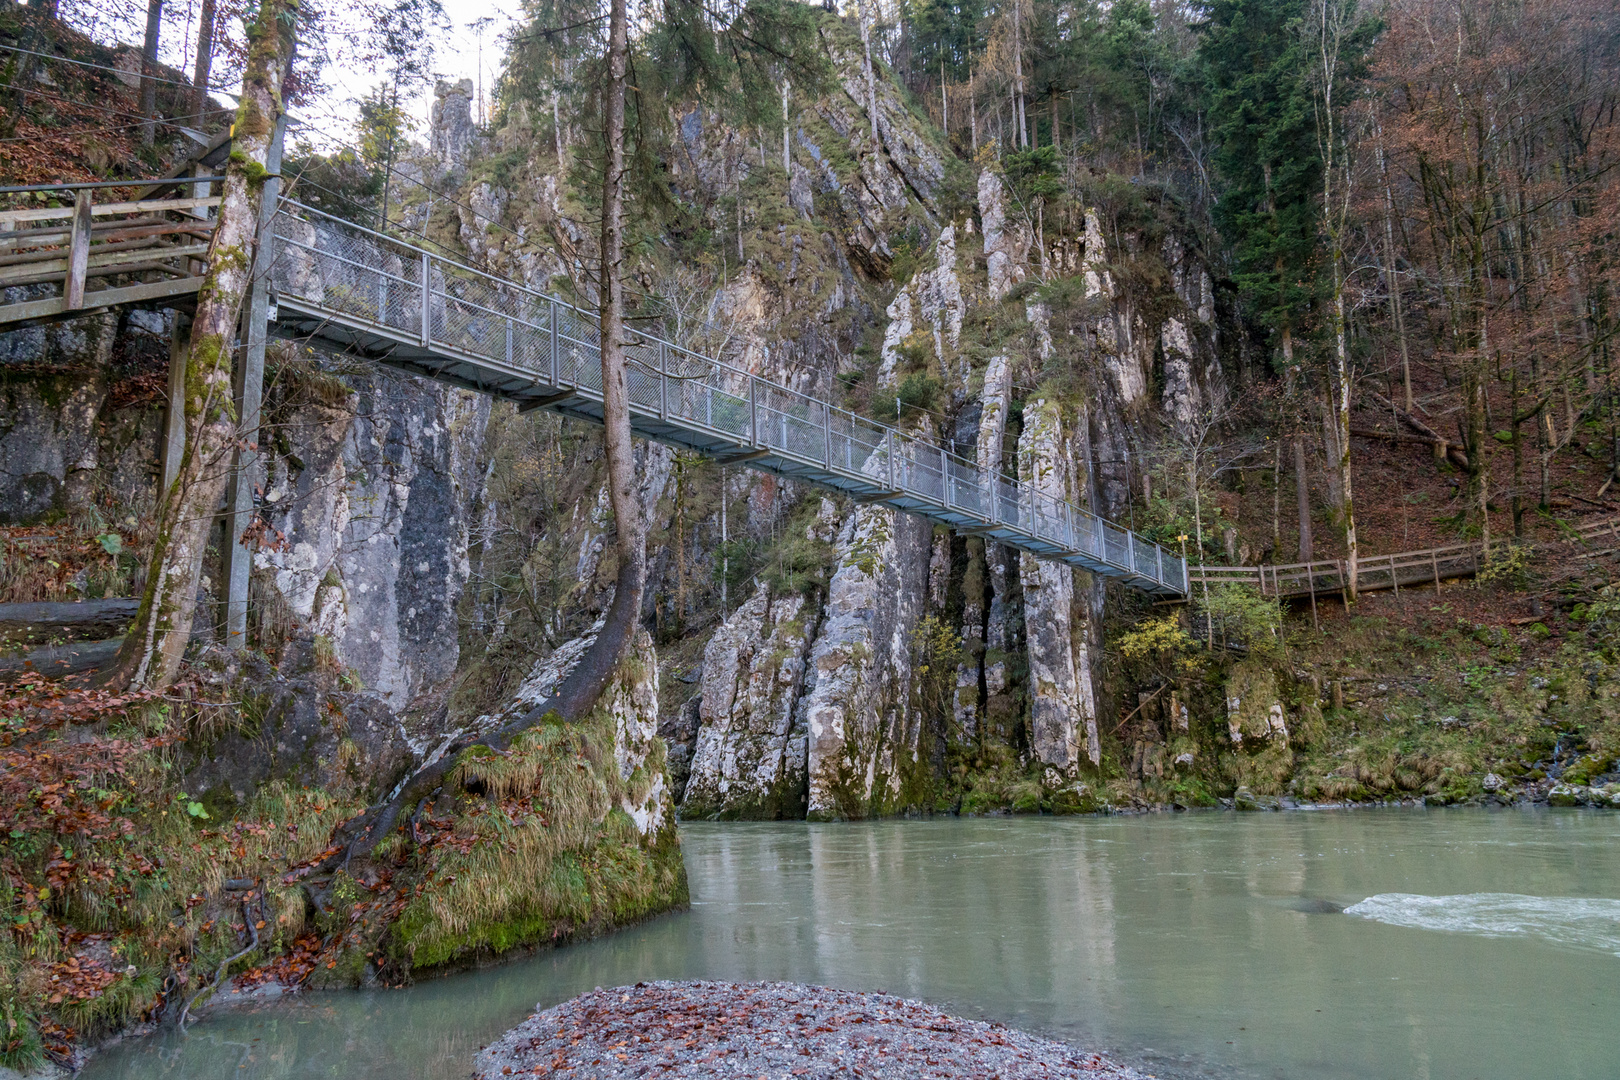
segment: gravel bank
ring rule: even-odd
[[[1025,1080],[1029,1078],[1106,1078],[1144,1080],[1144,1075],[1065,1045],[994,1024],[953,1017],[929,1005],[881,993],[860,993],[789,983],[651,982],[589,993],[532,1016],[477,1056],[473,1076],[479,1080],[551,1075],[608,1080],[633,1077],[707,1078],[726,1077],[778,1080],[839,1077]]]

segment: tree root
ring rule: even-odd
[[[251,940],[248,946],[224,960],[220,966],[213,981],[199,990],[184,1006],[177,1021],[177,1025],[183,1032],[188,1022],[193,1008],[206,997],[211,997],[223,984],[227,977],[231,965],[256,950],[261,943],[253,915],[249,908],[249,898],[245,898],[241,901],[240,908]]]

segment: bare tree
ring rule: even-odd
[[[211,71],[216,14],[216,0],[201,0],[193,80],[194,90],[194,120],[200,120],[209,108],[209,82]]]
[[[1322,219],[1327,235],[1327,255],[1331,285],[1331,316],[1333,349],[1328,386],[1329,396],[1323,419],[1325,441],[1334,469],[1332,488],[1344,533],[1346,594],[1352,600],[1356,597],[1358,546],[1354,512],[1350,425],[1352,384],[1349,355],[1344,250],[1351,206],[1352,172],[1338,117],[1347,47],[1354,28],[1356,0],[1313,0],[1304,23],[1313,64],[1308,80],[1312,89],[1319,152],[1322,160]]]
[[[157,55],[162,18],[163,0],[148,0],[142,60],[139,109],[142,120],[141,141],[144,146],[152,146],[155,140],[157,83],[156,78]]]

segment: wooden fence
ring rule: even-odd
[[[0,287],[57,285],[57,294],[0,306],[0,326],[52,319],[112,305],[157,301],[196,292],[203,279],[203,263],[216,222],[207,213],[221,202],[218,197],[152,199],[96,204],[90,190],[79,190],[72,206],[0,210]]]
[[[1361,556],[1357,568],[1357,588],[1359,592],[1398,590],[1404,587],[1440,586],[1442,581],[1475,576],[1488,561],[1481,543],[1464,543],[1385,555]],[[1323,560],[1306,563],[1252,566],[1188,566],[1189,582],[1194,588],[1232,583],[1248,585],[1264,595],[1286,598],[1337,594],[1345,591],[1348,573],[1345,560]],[[1578,542],[1584,543],[1603,538],[1613,538],[1620,547],[1620,518],[1606,518],[1572,527]]]

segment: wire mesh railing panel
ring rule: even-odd
[[[1129,555],[1125,531],[1104,522],[1103,527],[1104,549],[1103,557],[1106,561],[1120,567],[1130,567]]]
[[[1157,555],[1157,547],[1140,540],[1135,540],[1131,546],[1134,559],[1133,568],[1138,575],[1157,580],[1158,576]]]
[[[960,459],[951,459],[948,464],[947,506],[980,517],[985,516],[985,503],[981,475],[976,467]]]
[[[1101,546],[1100,521],[1094,515],[1083,512],[1076,518],[1076,533],[1072,548],[1090,557],[1097,557],[1101,555]]]
[[[1022,511],[1020,492],[1015,484],[999,478],[995,481],[995,518],[998,522],[1011,527],[1022,527],[1026,516]]]

